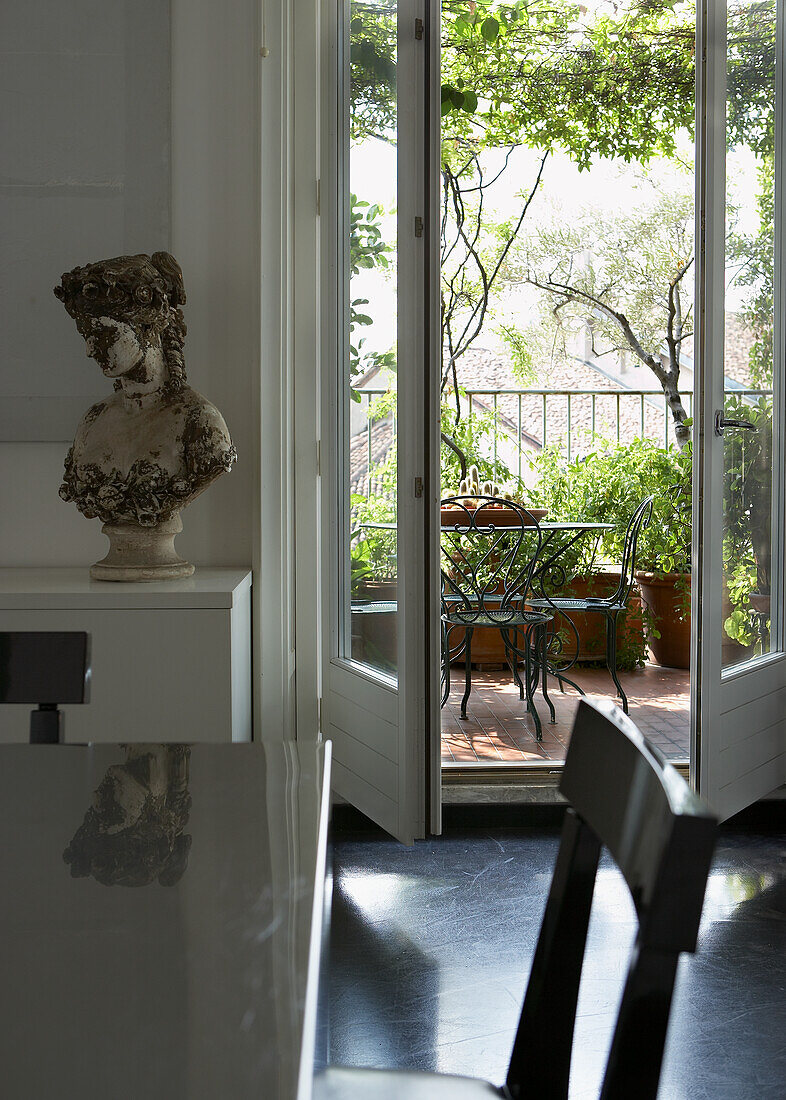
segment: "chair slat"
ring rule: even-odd
[[[563,827],[559,851],[509,1066],[506,1084],[510,1095],[516,1100],[525,1094],[553,1098],[567,1097],[576,1007],[600,848],[598,837],[569,809]],[[544,1020],[549,1023],[549,1040],[546,1044],[533,1041]]]

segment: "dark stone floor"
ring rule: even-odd
[[[329,1060],[336,1063],[425,1069],[478,1076],[502,1083],[557,848],[557,826],[455,830],[408,848],[371,831],[335,833],[332,922],[328,972]],[[786,804],[765,826],[731,823],[721,834],[707,893],[698,953],[681,961],[659,1098],[667,1100],[784,1100],[786,1087]],[[577,1098],[597,1097],[634,927],[633,909],[624,885],[610,860],[603,860],[599,874],[578,1013],[570,1096]],[[549,1043],[549,1022],[545,1021],[532,1041]]]

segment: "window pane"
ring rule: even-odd
[[[396,226],[397,188],[396,94],[397,12],[395,4],[377,0],[356,0],[351,5],[346,33],[348,85],[345,145],[344,226],[345,290],[343,379],[344,469],[343,554],[341,583],[344,631],[341,655],[392,675],[396,670],[397,607],[396,458]]]
[[[724,362],[725,418],[739,423],[724,429],[724,561],[723,667],[729,667],[771,651],[770,604],[773,537],[773,399],[775,188],[776,0],[750,2],[729,7],[727,69],[726,278]]]

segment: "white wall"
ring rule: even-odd
[[[188,300],[186,355],[189,382],[223,412],[239,453],[239,463],[186,510],[177,549],[196,565],[254,566],[255,732],[284,737],[295,731],[295,610],[297,601],[299,628],[297,703],[300,736],[317,736],[318,549],[316,543],[316,447],[319,370],[316,331],[316,179],[318,159],[318,0],[171,0],[171,251],[182,266]],[[88,566],[106,552],[98,521],[88,521],[57,497],[67,443],[57,443],[0,443],[0,566]],[[301,500],[296,531],[292,503],[296,489]],[[46,288],[54,285],[50,271],[41,271]],[[302,312],[296,323],[292,309],[296,297]],[[102,257],[78,255],[74,264]],[[35,0],[56,10],[57,0]],[[268,55],[262,58],[263,24]],[[151,241],[148,252],[167,243]]]
[[[183,269],[188,301],[185,308],[188,330],[186,357],[190,383],[222,411],[240,455],[236,467],[197,500],[183,515],[184,530],[177,543],[181,553],[196,563],[219,565],[249,565],[252,559],[259,446],[259,419],[255,401],[256,380],[260,372],[259,245],[259,102],[258,3],[254,0],[172,0],[172,251]],[[266,361],[265,368],[277,376],[278,364]]]
[[[171,109],[171,241],[150,239],[146,252],[169,247],[183,268],[188,301],[185,309],[187,324],[186,360],[190,384],[209,398],[224,414],[239,453],[238,465],[183,513],[184,530],[178,541],[179,552],[199,565],[250,565],[252,558],[255,490],[259,455],[259,420],[254,404],[259,365],[259,101],[258,4],[253,0],[172,0]],[[97,521],[89,521],[57,497],[67,442],[2,442],[0,450],[0,566],[90,565],[108,546]],[[61,271],[41,262],[42,309],[63,309],[50,293]],[[51,87],[35,85],[40,101],[26,105],[32,118],[54,112]],[[80,340],[71,322],[63,330],[63,358],[71,362]],[[73,20],[87,23],[102,16],[91,4],[78,4],[71,8]],[[57,0],[36,0],[40,18],[63,11]],[[78,253],[70,259],[73,265],[105,257]],[[96,370],[95,393],[109,388]],[[10,297],[23,291],[13,283],[3,290]],[[109,8],[135,11],[117,0]],[[84,226],[85,240],[93,238],[89,220]],[[43,212],[49,199],[44,192],[38,200]],[[83,217],[90,220],[92,207],[85,205]],[[266,368],[277,373],[277,363],[270,361]],[[24,42],[14,47],[24,55]]]

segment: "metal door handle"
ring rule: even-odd
[[[756,425],[748,421],[735,419],[728,419],[724,417],[723,410],[717,410],[715,414],[715,434],[718,436],[723,436],[725,428],[733,428],[757,431],[758,429]]]

